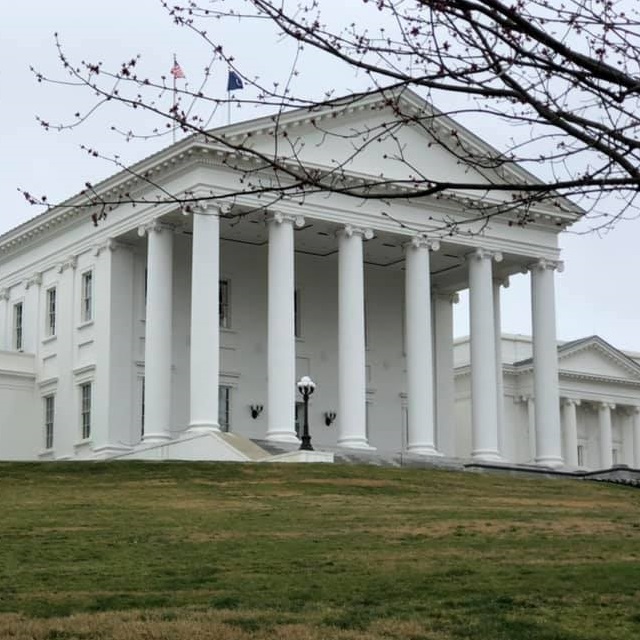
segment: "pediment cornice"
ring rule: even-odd
[[[578,353],[591,351],[621,367],[640,380],[640,365],[598,336],[593,336],[574,343],[569,343],[560,347],[558,351],[559,364]]]

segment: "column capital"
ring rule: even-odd
[[[634,415],[640,415],[640,406],[631,406],[629,410]]]
[[[56,272],[60,274],[64,272],[65,270],[70,269],[75,270],[77,266],[77,256],[73,255],[67,256],[67,258],[56,265]]]
[[[426,234],[420,233],[413,236],[409,241],[404,244],[405,249],[417,248],[425,248],[431,251],[438,251],[440,248],[440,241],[437,239],[432,239],[428,238]]]
[[[496,262],[501,262],[503,258],[502,252],[496,251],[491,251],[481,247],[478,247],[465,255],[466,261],[477,260],[481,260],[485,259],[492,260]]]
[[[605,410],[605,409],[609,410],[613,410],[617,407],[615,403],[606,402],[602,401],[604,402],[598,402],[597,405],[599,410]]]
[[[442,291],[439,290],[438,286],[433,286],[431,290],[432,294],[434,298],[446,301],[452,304],[457,304],[460,299],[458,292]]]
[[[371,240],[374,236],[374,231],[370,228],[362,228],[347,224],[341,229],[336,232],[336,235],[341,236],[348,238],[355,236],[359,236],[366,240]]]
[[[572,398],[564,397],[566,398],[561,398],[561,404],[564,406],[568,406],[572,405],[577,407],[581,405],[581,401],[580,399]]]
[[[93,247],[92,252],[95,257],[99,257],[99,255],[105,251],[114,252],[119,249],[123,249],[130,248],[129,246],[116,240],[112,238],[108,238],[108,239],[101,243],[97,244]],[[72,266],[75,268],[75,265]]]
[[[176,226],[161,222],[158,218],[151,221],[138,226],[138,237],[144,237],[152,232],[156,232],[160,233],[165,231],[173,233],[175,231],[175,227]]]
[[[560,273],[564,271],[564,262],[560,260],[553,260],[545,258],[539,258],[537,261],[528,265],[528,270],[533,272],[534,271],[556,270]]]
[[[505,289],[510,287],[510,280],[509,276],[505,276],[503,277],[494,277],[493,279],[494,285],[505,288]]]
[[[279,224],[290,223],[294,225],[298,228],[304,227],[305,222],[305,218],[301,215],[294,215],[281,212],[277,211],[267,213],[267,223],[272,223]]]
[[[4,288],[0,289],[0,301],[8,301],[10,296],[8,288]]]
[[[25,288],[28,289],[32,286],[40,286],[42,282],[42,272],[36,272],[26,279],[25,284]]]
[[[232,203],[224,202],[199,201],[194,203],[181,206],[181,211],[184,216],[188,216],[194,214],[220,216],[226,216],[232,211],[233,207]]]

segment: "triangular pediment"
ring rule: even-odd
[[[558,349],[560,375],[564,372],[622,379],[636,380],[640,381],[640,365],[625,354],[608,343],[598,336],[593,336],[564,344]]]
[[[487,158],[498,158],[498,151],[408,89],[398,97],[387,92],[345,99],[318,109],[298,110],[233,126],[223,133],[226,139],[237,138],[238,143],[269,155],[273,154],[276,138],[278,156],[311,167],[325,168],[336,172],[336,177],[343,171],[352,175],[403,182],[409,187],[412,181],[432,180],[441,182],[482,184],[540,182],[535,177],[516,165],[503,164],[497,168],[488,168]],[[482,159],[475,167],[464,159],[475,156]]]

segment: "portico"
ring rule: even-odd
[[[581,214],[571,205],[531,211],[526,225],[514,224],[510,211],[477,221],[477,205],[465,194],[414,199],[400,177],[397,189],[405,195],[390,203],[370,197],[362,201],[336,193],[264,200],[261,193],[243,192],[242,167],[230,168],[226,151],[207,141],[186,138],[100,186],[108,196],[141,190],[150,204],[117,206],[97,229],[71,205],[0,240],[5,277],[0,284],[0,348],[33,350],[42,392],[58,399],[59,415],[73,416],[79,404],[83,412],[45,453],[49,457],[107,457],[116,451],[156,447],[170,452],[176,441],[229,431],[242,437],[286,443],[298,442],[296,379],[309,374],[318,385],[308,408],[318,425],[313,443],[347,449],[402,451],[419,456],[454,456],[490,462],[513,460],[513,429],[505,414],[506,385],[501,364],[500,296],[510,276],[530,272],[533,331],[532,386],[527,392],[536,464],[562,466],[568,436],[563,432],[556,355],[554,276],[560,264],[557,234]],[[457,409],[454,373],[453,306],[457,293],[468,289],[470,302],[470,430]],[[363,107],[332,105],[320,116],[330,127],[369,130],[370,120],[384,118],[385,102],[375,95],[363,98]],[[429,150],[429,167],[436,166],[443,177],[461,170],[456,159],[431,141],[424,129],[407,126],[406,148]],[[274,124],[267,118],[227,128],[228,137],[250,135],[254,145],[270,148]],[[52,290],[59,309],[73,309],[74,318],[54,335],[43,335],[44,306]],[[291,112],[281,124],[302,138],[317,132],[305,113]],[[30,256],[32,237],[48,238],[58,216],[74,233],[51,238],[48,250]],[[189,206],[154,200],[153,184],[191,200]],[[371,166],[351,167],[343,179],[364,185]],[[408,109],[422,110],[421,100],[408,92],[403,98]],[[313,166],[332,163],[321,146]],[[74,266],[61,277],[57,265],[71,261]],[[18,310],[24,346],[16,345]],[[607,441],[606,412],[602,416],[602,442]],[[92,402],[101,408],[99,421],[92,418]],[[153,174],[152,184],[137,178]],[[481,144],[469,134],[468,144]],[[522,171],[521,180],[534,179]]]
[[[403,356],[396,363],[394,396],[406,397],[407,427],[405,438],[407,451],[419,455],[460,455],[448,431],[455,428],[453,397],[453,368],[452,301],[459,290],[470,287],[470,305],[473,444],[469,453],[476,460],[501,461],[502,382],[499,361],[500,291],[507,277],[531,266],[535,341],[544,383],[536,393],[536,461],[554,467],[563,464],[559,398],[552,365],[543,358],[555,349],[555,327],[547,320],[554,310],[552,260],[482,248],[481,238],[471,238],[467,244],[439,240],[425,232],[404,233],[397,229],[366,227],[327,220],[306,211],[304,216],[277,211],[245,212],[211,204],[188,215],[171,213],[138,226],[138,240],[127,232],[120,238],[123,243],[137,242],[139,256],[145,255],[146,301],[144,346],[145,412],[144,442],[167,441],[176,433],[174,404],[189,405],[185,428],[192,433],[220,430],[218,394],[211,393],[225,376],[223,360],[235,350],[224,343],[233,342],[236,334],[220,326],[220,281],[228,270],[223,247],[252,253],[256,267],[254,287],[260,285],[267,339],[263,389],[255,391],[255,402],[265,407],[266,423],[252,435],[277,442],[296,442],[296,375],[312,373],[322,381],[318,366],[327,370],[327,389],[320,383],[318,397],[333,395],[327,406],[337,414],[333,436],[339,447],[372,449],[387,443],[370,436],[373,407],[376,346],[370,332],[371,313],[365,316],[369,300],[377,298],[374,273],[384,274],[401,290],[391,314],[398,322]],[[303,314],[315,295],[327,296],[312,286],[298,287],[297,263],[310,259],[335,279],[335,315],[319,316],[323,331],[338,350],[331,368],[309,351],[307,338],[296,335],[297,313]],[[189,362],[188,403],[179,399],[172,381],[171,344],[175,343],[173,323],[175,266],[172,270],[174,238],[180,238],[184,254],[178,260],[191,266],[184,287],[189,293],[188,349],[185,355]],[[541,287],[537,282],[543,260],[546,280]],[[241,417],[252,427],[258,426],[247,414]],[[304,302],[299,309],[294,308],[298,294]]]

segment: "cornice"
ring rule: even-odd
[[[559,369],[559,379],[566,379],[577,380],[601,383],[618,384],[628,386],[640,387],[640,378],[632,379],[613,376],[561,369]],[[533,373],[533,364],[526,364],[528,365],[515,367],[512,370],[513,375],[520,376],[528,375]]]
[[[593,374],[575,371],[559,370],[559,376],[560,378],[614,384],[618,384],[627,386],[640,387],[640,380],[635,378],[635,380],[613,376],[608,376],[600,374]]]

